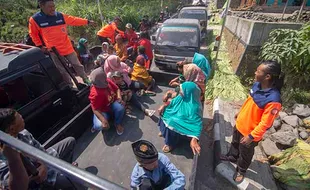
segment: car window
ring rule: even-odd
[[[40,68],[37,69],[25,74],[21,77],[12,80],[0,86],[0,107],[3,108],[9,108],[7,107],[13,108],[17,110],[33,100],[41,96],[53,88],[52,84],[50,80]]]
[[[182,46],[184,46],[197,47],[199,39],[198,38],[198,30],[196,27],[184,26],[185,27],[179,26],[164,26],[160,31],[158,38],[157,44],[160,45]]]
[[[191,19],[206,20],[207,18],[206,11],[204,10],[182,10],[179,15],[179,18],[186,18]]]

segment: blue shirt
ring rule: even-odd
[[[171,178],[171,182],[170,186],[165,189],[168,190],[183,190],[185,186],[186,183],[184,174],[179,170],[177,169],[173,163],[171,163],[168,157],[161,153],[159,153],[158,156],[158,167],[152,171],[150,171],[146,170],[139,165],[139,163],[136,164],[133,170],[131,177],[131,187],[134,188],[139,186],[140,185],[143,178],[147,178],[151,179],[154,183],[161,181],[161,177],[168,173],[169,174]]]

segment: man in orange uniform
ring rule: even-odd
[[[122,34],[120,35],[124,36],[124,32],[118,29],[118,27],[122,21],[121,18],[117,17],[116,17],[113,22],[110,23],[102,27],[97,33],[97,35],[101,43],[106,42],[114,44],[115,42],[115,38],[117,34]]]
[[[251,90],[250,95],[243,105],[236,117],[236,125],[233,131],[233,138],[231,143],[231,147],[228,154],[226,156],[222,156],[220,159],[237,163],[237,168],[234,177],[235,182],[240,183],[242,182],[246,171],[250,165],[254,154],[254,149],[262,138],[265,132],[271,127],[281,108],[281,96],[280,92],[283,85],[284,76],[281,72],[281,68],[280,64],[274,61],[263,61],[257,69],[255,73],[255,82]]]
[[[84,83],[91,84],[84,70],[84,68],[79,61],[71,42],[67,32],[67,25],[76,26],[81,26],[89,24],[94,24],[94,22],[89,20],[71,16],[55,11],[55,5],[53,0],[40,0],[38,1],[41,11],[33,15],[29,20],[29,34],[36,46],[40,48],[44,51],[51,51],[51,48],[55,47],[59,54],[69,60],[75,70],[79,76],[83,79]],[[61,63],[58,57],[52,51],[50,55],[56,66],[62,75],[64,79],[69,85],[73,86],[70,75],[67,72]],[[45,45],[46,47],[42,46]]]

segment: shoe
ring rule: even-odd
[[[145,114],[150,117],[152,117],[156,111],[155,110],[145,109]]]
[[[90,80],[88,78],[84,78],[83,81],[86,85],[90,86],[92,84]]]

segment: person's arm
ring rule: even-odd
[[[164,164],[165,168],[165,171],[170,175],[171,179],[171,184],[164,190],[183,190],[185,186],[186,183],[184,174],[179,170],[177,169],[173,163],[171,163],[168,157],[164,155],[161,156],[163,157],[159,160]]]
[[[180,77],[177,77],[173,79],[169,82],[169,86],[172,86],[173,84],[178,82],[178,78]]]
[[[30,17],[29,22],[29,27],[28,25],[29,33],[29,34],[32,40],[37,47],[42,47],[43,43],[41,40],[40,35],[40,29],[36,22],[35,21],[32,17]]]
[[[70,15],[64,14],[62,13],[66,24],[72,26],[81,26],[89,24],[89,21],[86,19],[81,18],[72,16]]]
[[[190,145],[191,148],[194,155],[198,154],[199,156],[200,154],[201,148],[198,142],[198,139],[197,139],[193,137],[191,140]]]
[[[113,22],[112,24],[113,30],[118,32],[121,36],[124,36],[125,34],[125,32],[118,29],[115,23]]]
[[[139,166],[140,165],[136,164],[132,172],[131,177],[131,185],[130,183],[131,189],[137,189],[141,183],[141,176],[139,172]]]
[[[7,146],[4,145],[3,149],[3,153],[6,158],[7,158],[9,170],[10,171],[9,176],[9,189],[12,190],[27,190],[29,181],[27,172],[24,166],[21,158],[20,153]]]
[[[269,103],[265,106],[263,114],[260,122],[249,135],[242,138],[241,141],[242,144],[250,144],[253,140],[255,141],[259,141],[262,137],[266,131],[268,129],[271,127],[274,121],[278,115],[282,107],[280,103],[276,102],[273,102]]]
[[[109,124],[107,120],[102,114],[99,110],[94,110],[93,108],[93,112],[100,121],[102,124],[103,128],[109,128]]]

